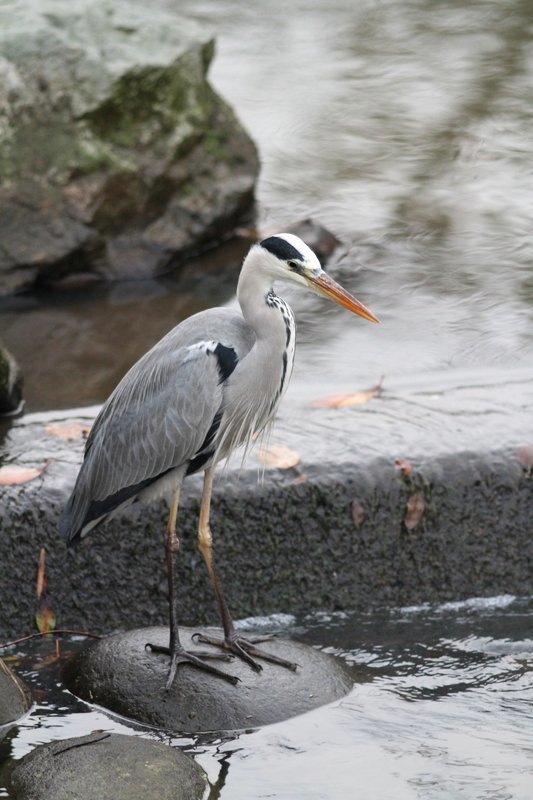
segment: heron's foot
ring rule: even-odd
[[[235,685],[239,682],[239,678],[223,671],[208,662],[209,659],[214,659],[228,661],[232,660],[232,656],[222,653],[216,653],[204,651],[198,651],[196,654],[186,650],[181,646],[175,647],[173,651],[168,647],[147,643],[145,647],[154,653],[161,653],[170,656],[171,660],[169,672],[166,687],[167,693],[171,688],[176,675],[177,669],[180,664],[189,664],[203,670],[216,675],[226,680]]]
[[[240,635],[236,631],[223,639],[203,633],[195,633],[193,636],[193,641],[209,644],[223,649],[239,657],[251,666],[255,671],[260,672],[263,666],[254,659],[258,658],[269,662],[286,668],[295,671],[299,665],[289,661],[256,646],[257,644],[274,639],[274,635],[253,636],[246,638]]]

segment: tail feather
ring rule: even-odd
[[[137,499],[140,492],[162,477],[158,476],[140,482],[134,485],[123,488],[102,500],[96,500],[88,498],[84,498],[77,484],[74,489],[61,516],[58,527],[60,535],[66,542],[68,546],[79,543],[88,533],[101,523],[112,518],[119,512]]]
[[[60,518],[58,525],[59,534],[69,547],[80,542],[83,525],[75,524],[74,503],[76,496],[74,490],[67,503]]]

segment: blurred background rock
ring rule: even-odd
[[[72,275],[112,279],[150,276],[166,270],[191,253],[228,235],[235,225],[250,218],[258,163],[255,148],[228,106],[211,88],[205,77],[215,49],[212,35],[201,25],[169,10],[120,0],[17,0],[0,4],[0,295],[70,279]]]

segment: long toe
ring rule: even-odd
[[[178,666],[181,664],[189,664],[197,668],[218,676],[235,685],[239,682],[238,678],[217,668],[204,659],[231,661],[233,657],[226,653],[216,653],[204,651],[198,651],[196,654],[179,647],[172,654],[169,647],[147,643],[146,648],[149,648],[152,653],[170,655],[171,659],[168,677],[166,685],[166,691],[170,690],[176,676]]]
[[[196,657],[203,659],[220,660],[220,661],[231,662],[234,656],[229,653],[224,653],[209,651],[202,651],[198,650],[190,654]],[[159,654],[171,655],[171,651],[170,647],[160,645],[156,645],[151,643],[147,643],[144,647],[154,653]]]
[[[222,639],[203,633],[196,633],[193,637],[195,641],[206,643],[222,648],[230,652],[239,657],[247,663],[256,671],[261,671],[263,666],[254,659],[261,659],[288,669],[292,671],[296,671],[298,665],[256,646],[256,643],[271,640],[273,636],[264,636],[252,637],[248,639],[237,634]]]
[[[206,672],[216,675],[235,685],[239,682],[239,678],[223,671],[203,659],[188,651],[180,650],[172,655],[168,678],[165,690],[169,691],[173,683],[176,674],[177,668],[180,664],[188,664]]]

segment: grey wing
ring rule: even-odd
[[[217,360],[211,352],[195,348],[191,351],[185,348],[149,364],[138,362],[128,375],[126,384],[119,384],[118,390],[104,407],[98,419],[94,435],[87,441],[85,461],[94,464],[92,469],[91,492],[94,499],[99,500],[122,489],[157,477],[170,469],[184,465],[198,452],[222,403],[223,392]]]
[[[60,524],[60,533],[69,540],[83,534],[118,507],[135,497],[140,491],[171,470],[187,466],[204,447],[223,403],[223,381],[237,365],[239,345],[235,348],[204,339],[188,345],[179,342],[188,339],[186,326],[183,322],[174,332],[163,339],[132,367],[105,404],[96,420],[86,445],[85,456],[75,487]]]

